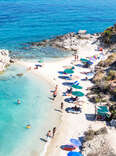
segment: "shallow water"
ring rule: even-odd
[[[30,156],[32,152],[36,152],[40,153],[40,152],[43,148],[44,143],[39,139],[41,138],[45,138],[46,132],[47,134],[48,128],[52,127],[56,118],[59,118],[55,114],[55,113],[51,104],[51,102],[48,97],[50,97],[49,90],[50,92],[49,87],[46,83],[41,80],[38,81],[38,78],[25,71],[22,67],[16,66],[11,66],[6,73],[0,76],[0,155],[3,156],[11,156],[15,155],[20,156],[26,155]],[[21,77],[16,76],[16,74],[21,72],[25,74]],[[26,124],[31,124],[32,128],[30,129],[26,129]],[[21,104],[17,105],[17,99],[21,99]],[[53,118],[52,116],[54,116],[54,120]]]

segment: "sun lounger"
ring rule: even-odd
[[[77,114],[81,113],[81,108],[79,106],[76,111],[74,107],[69,107],[65,109],[67,110],[66,111],[69,113]]]

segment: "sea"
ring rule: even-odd
[[[61,50],[49,47],[45,47],[29,49],[24,49],[25,45],[30,42],[40,41],[44,39],[53,38],[58,35],[62,35],[71,32],[78,32],[78,30],[83,29],[88,31],[88,33],[92,33],[103,32],[107,27],[111,26],[116,23],[116,0],[63,0],[65,1],[57,0],[0,0],[0,49],[7,49],[11,51],[10,55],[15,57],[19,59],[30,59],[37,60],[41,58],[47,60],[59,58],[64,57],[71,54]],[[58,118],[57,114],[54,110],[50,98],[50,86],[46,82],[27,72],[24,68],[17,65],[11,65],[0,77],[0,156],[29,156],[36,155],[40,156],[42,150],[44,150],[45,142],[45,136],[48,130],[54,126],[55,122],[55,118]],[[21,99],[21,104],[19,105],[16,103],[17,99]],[[26,129],[27,124],[31,124],[31,129]],[[24,73],[21,77],[17,76],[18,73]]]

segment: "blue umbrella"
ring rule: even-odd
[[[74,85],[73,83],[72,87],[76,89],[82,89],[82,87],[78,85]]]
[[[85,63],[89,61],[88,59],[81,58],[80,61],[85,62]]]
[[[41,59],[37,62],[41,63],[45,62]]]
[[[39,64],[35,64],[35,66],[41,66]]]
[[[86,62],[91,65],[94,63],[90,61]]]
[[[67,156],[84,156],[79,152],[71,152],[73,151],[69,152]]]
[[[74,91],[73,90],[72,95],[79,97],[85,96],[84,95],[84,93],[79,91]]]
[[[66,69],[65,68],[64,73],[69,74],[71,74],[75,72],[71,69]]]
[[[72,84],[77,85],[79,85],[79,83],[80,82],[76,81]]]
[[[80,147],[81,146],[83,145],[81,143],[80,140],[76,139],[70,139],[70,142],[76,146]]]
[[[93,76],[95,74],[91,72],[86,74],[88,75],[86,76]]]

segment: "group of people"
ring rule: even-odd
[[[56,127],[54,127],[51,133],[51,130],[48,131],[46,135],[47,137],[47,141],[49,138],[53,138],[56,132]]]
[[[75,110],[75,111],[79,111],[81,114],[81,109],[78,105],[78,108],[76,105],[73,107],[71,108]]]
[[[53,138],[56,132],[56,127],[54,127],[52,131],[50,129],[47,133],[46,135],[47,137],[47,141],[49,138]],[[58,85],[56,85],[55,90],[53,92],[53,99],[54,101],[57,95]],[[61,110],[63,110],[64,105],[62,101],[61,104]]]
[[[78,61],[78,57],[77,52],[74,52],[73,54],[75,62],[76,61]]]
[[[67,89],[66,93],[69,94],[73,93],[72,92],[72,87],[69,89]]]

